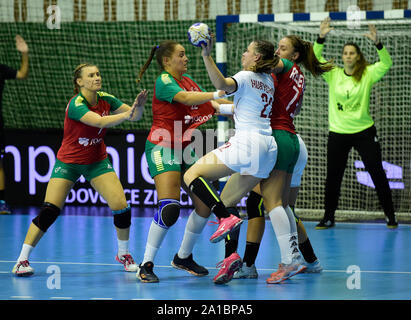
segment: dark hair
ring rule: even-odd
[[[140,70],[138,78],[138,79],[135,81],[140,82],[143,75],[148,68],[155,54],[157,62],[162,70],[164,70],[163,62],[163,58],[166,57],[171,57],[175,49],[175,48],[179,43],[175,41],[171,40],[167,40],[162,42],[161,41],[160,45],[153,46],[151,50],[150,55],[146,62]]]
[[[301,38],[295,35],[288,35],[284,37],[290,40],[295,52],[299,52],[299,57],[295,61],[297,64],[302,63],[305,69],[306,69],[314,76],[318,76],[333,69],[334,68],[333,61],[331,60],[324,62],[320,62],[316,57],[313,50],[313,46],[310,42],[302,40]]]
[[[362,52],[357,44],[352,42],[349,42],[344,44],[342,52],[345,48],[347,46],[353,46],[356,50],[356,51],[359,56],[359,62],[358,60],[356,64],[352,76],[358,83],[360,81],[364,72],[366,68],[369,64],[367,60],[365,58]]]
[[[274,46],[271,42],[263,40],[254,40],[256,53],[261,54],[261,59],[257,60],[256,65],[251,70],[258,73],[271,73],[279,61],[279,57],[275,53]]]
[[[77,83],[77,79],[81,77],[82,69],[86,67],[98,67],[94,64],[88,63],[82,63],[75,68],[73,72],[74,94],[78,94],[80,92],[80,88],[78,84]]]

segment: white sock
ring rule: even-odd
[[[27,244],[23,244],[20,254],[20,255],[17,261],[24,261],[29,259],[29,256],[31,252],[34,248],[33,246]]]
[[[166,235],[168,230],[163,228],[159,226],[153,221],[152,222],[149,231],[147,240],[146,247],[142,264],[143,264],[149,261],[154,262],[154,259],[160,247],[162,242]]]
[[[193,210],[189,217],[187,222],[183,239],[180,248],[178,252],[178,257],[182,259],[187,258],[191,254],[195,244],[202,231],[208,220],[208,218],[204,218],[200,216]]]
[[[295,217],[293,212],[289,206],[288,206],[284,208],[285,210],[290,223],[291,232],[292,234],[297,233],[297,226]]]
[[[294,213],[293,212],[289,206],[285,207],[286,212],[290,223],[290,227],[292,240],[291,245],[293,259],[297,259],[300,257],[300,253],[298,247],[298,238],[297,225]]]
[[[119,258],[123,255],[128,254],[129,252],[129,240],[121,240],[117,239],[118,245],[118,254],[117,254]]]
[[[270,211],[269,215],[278,243],[280,249],[281,257],[281,263],[286,264],[290,264],[292,261],[292,251],[290,246],[291,230],[290,223],[287,214],[285,210],[282,206],[278,206]]]

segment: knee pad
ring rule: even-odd
[[[37,226],[41,231],[46,232],[48,229],[55,221],[59,215],[61,210],[56,206],[53,204],[46,202],[42,205],[39,215],[38,215],[32,220],[33,224]]]
[[[154,222],[162,228],[167,229],[173,225],[174,225],[177,220],[179,216],[181,206],[179,201],[174,199],[163,199],[158,202],[158,209],[154,216]]]
[[[114,220],[114,224],[117,228],[121,229],[125,229],[130,227],[131,223],[131,208],[129,204],[126,208],[120,210],[114,211],[112,211]]]
[[[263,200],[262,196],[257,193],[253,191],[251,191],[248,198],[247,197],[246,205],[248,220],[250,220],[254,218],[263,217],[264,217],[264,209]]]

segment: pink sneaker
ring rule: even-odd
[[[117,254],[115,258],[119,263],[123,264],[125,271],[130,272],[136,272],[138,268],[137,264],[134,261],[131,255],[129,254],[125,254],[120,257],[119,258]]]
[[[243,221],[239,218],[231,214],[230,215],[230,216],[226,218],[221,218],[218,222],[218,226],[219,224],[217,231],[211,236],[210,240],[213,244],[220,241],[226,237],[226,235],[235,230],[240,226]]]
[[[221,284],[228,283],[232,279],[235,272],[240,269],[242,262],[242,261],[239,255],[235,252],[232,254],[217,265],[217,268],[221,268],[213,280],[215,284]]]
[[[294,261],[288,265],[280,264],[278,270],[270,275],[270,277],[265,281],[269,284],[276,284],[280,283],[285,280],[286,280],[299,273],[303,272],[306,268],[307,267],[303,265]]]

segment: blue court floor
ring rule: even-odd
[[[304,223],[314,249],[324,268],[322,274],[301,274],[281,284],[273,285],[266,284],[265,280],[277,268],[279,261],[279,250],[270,221],[266,220],[266,230],[256,263],[259,279],[234,280],[225,285],[215,285],[212,280],[217,271],[215,266],[224,256],[224,243],[211,244],[208,239],[215,230],[216,225],[207,225],[194,250],[194,257],[197,262],[209,269],[210,273],[207,277],[195,277],[184,271],[174,269],[170,264],[181,243],[189,210],[185,208],[177,223],[170,229],[155,260],[155,271],[160,279],[159,283],[151,284],[141,283],[134,274],[125,272],[122,266],[114,260],[117,248],[114,226],[107,208],[67,207],[32,252],[30,262],[36,272],[32,277],[17,278],[10,272],[19,254],[28,227],[37,212],[37,208],[17,208],[12,215],[0,215],[0,300],[212,300],[411,300],[411,224],[401,224],[397,230],[387,229],[384,223],[337,223],[335,228],[324,230],[315,230],[315,222]],[[131,252],[137,263],[141,262],[154,208],[133,208],[130,247]],[[239,253],[242,257],[244,251],[247,220],[241,228]]]

